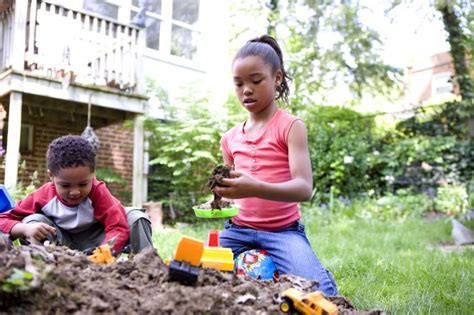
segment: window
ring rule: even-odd
[[[171,55],[184,58],[190,60],[195,60],[198,52],[198,44],[200,35],[199,24],[199,10],[200,0],[160,0],[156,1],[144,0],[132,0],[132,5],[130,15],[130,21],[140,19],[137,15],[144,6],[146,7],[146,16],[143,18],[146,26],[147,37],[146,44],[148,48],[159,51],[166,55]]]
[[[84,0],[83,7],[84,10],[93,12],[109,18],[118,19],[119,6],[117,4],[111,3],[113,1],[95,0]]]
[[[183,57],[191,60],[195,57],[197,50],[197,34],[188,29],[177,25],[173,25],[172,27],[171,50],[171,54],[175,56]]]
[[[163,56],[174,56],[189,60],[197,60],[199,43],[201,34],[199,19],[200,15],[200,0],[83,0],[83,9],[125,23],[129,22],[133,24],[142,25],[146,26],[146,47],[153,51],[159,52]]]
[[[173,0],[171,39],[171,54],[177,56],[192,60],[194,59],[196,55],[199,32],[192,28],[199,22],[199,0]]]
[[[29,154],[33,152],[33,133],[34,129],[33,125],[26,124],[22,124],[21,128],[20,141],[20,150],[19,150],[21,154]],[[8,124],[5,124],[5,126],[3,129],[3,141],[2,145],[4,151],[5,149],[6,151],[8,138],[7,139],[8,131]]]
[[[23,153],[31,153],[33,150],[33,126],[31,125],[23,125],[21,126],[20,145],[20,152]]]
[[[442,73],[434,74],[433,76],[431,86],[432,84],[432,96],[440,95],[444,95],[453,93],[452,74],[449,72],[446,72]]]

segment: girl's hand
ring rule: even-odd
[[[248,174],[236,171],[230,171],[231,178],[224,178],[220,180],[220,184],[225,186],[216,186],[213,190],[216,194],[224,198],[237,199],[241,198],[254,197],[260,186],[260,182],[256,179]]]

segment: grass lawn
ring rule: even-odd
[[[394,314],[474,314],[474,253],[473,249],[457,252],[445,252],[437,246],[450,241],[451,225],[448,219],[431,220],[416,218],[395,222],[368,221],[343,217],[333,219],[313,213],[311,209],[303,209],[303,218],[308,236],[318,256],[325,266],[334,273],[340,293],[352,300],[359,309],[383,309]],[[205,240],[209,229],[223,229],[223,220],[210,220],[190,226],[181,226],[174,229],[167,229],[154,235],[154,242],[161,257],[170,258],[181,234]]]

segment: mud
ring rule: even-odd
[[[224,178],[230,178],[230,174],[231,168],[227,166],[223,165],[219,165],[214,168],[208,180],[207,186],[211,191],[217,186],[222,186],[219,181]],[[210,209],[220,209],[225,208],[230,206],[230,202],[224,200],[219,196],[213,192],[214,198],[210,204]]]
[[[122,314],[272,314],[279,312],[280,292],[293,286],[307,292],[311,291],[312,282],[291,276],[282,276],[278,283],[261,281],[211,269],[200,269],[198,282],[192,287],[168,280],[168,268],[154,250],[148,250],[127,259],[108,265],[100,265],[90,262],[83,253],[63,247],[29,245],[16,247],[0,243],[0,312],[23,314],[39,313],[44,314],[72,313],[77,314],[105,313]],[[342,314],[382,314],[379,310],[367,311],[357,310],[349,300],[341,296],[332,298]],[[27,270],[33,278],[8,286],[15,274]]]

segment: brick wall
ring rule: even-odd
[[[131,199],[133,175],[133,130],[123,127],[123,123],[115,124],[95,130],[100,142],[100,146],[97,157],[97,168],[103,168],[112,170],[128,182],[126,188],[121,185],[111,183],[109,186],[113,193],[125,203],[129,203]]]
[[[108,184],[109,189],[126,204],[128,204],[132,189],[133,165],[133,130],[122,127],[123,123],[118,123],[95,130],[100,142],[100,146],[97,156],[97,168],[107,168],[112,170],[127,181],[127,187],[115,184]],[[23,123],[28,124],[33,126],[33,151],[21,153],[20,160],[25,162],[25,168],[19,170],[19,176],[18,180],[23,182],[26,185],[30,183],[33,172],[37,170],[39,184],[49,181],[45,157],[49,143],[56,138],[68,134],[81,134],[85,126],[85,121],[61,121],[57,119],[53,123],[49,123],[43,119],[39,119],[34,115],[23,114]],[[4,172],[4,168],[0,168],[1,181],[3,182]],[[4,163],[4,157],[1,157],[1,162]]]

